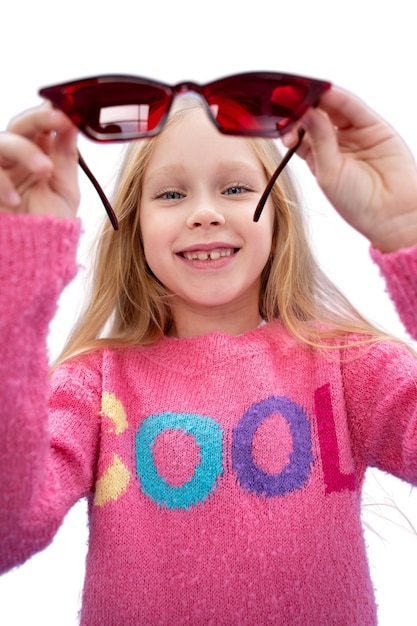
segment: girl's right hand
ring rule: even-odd
[[[46,104],[25,113],[12,121],[7,131],[0,134],[0,211],[6,211],[25,214],[49,214],[61,218],[72,218],[76,215],[80,199],[80,193],[78,185],[78,171],[77,130],[63,113]]]

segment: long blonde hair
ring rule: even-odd
[[[168,332],[172,323],[169,296],[165,288],[152,273],[146,263],[140,229],[139,211],[142,183],[147,166],[159,137],[130,143],[121,166],[112,204],[119,221],[119,230],[116,234],[106,219],[95,252],[94,280],[89,304],[74,328],[60,357],[59,363],[73,355],[107,345],[126,346],[151,343]],[[275,214],[274,237],[274,249],[262,273],[259,307],[261,316],[268,321],[279,320],[292,335],[304,343],[321,347],[334,344],[327,339],[358,332],[366,337],[379,337],[383,334],[363,318],[321,270],[311,251],[296,191],[287,167],[280,176],[271,193]],[[266,176],[269,180],[281,157],[274,141],[259,138],[248,139],[264,168]],[[177,99],[176,106],[167,123],[171,125],[197,107],[203,106],[197,101],[184,97]]]

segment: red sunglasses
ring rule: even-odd
[[[268,72],[253,72],[229,76],[203,85],[193,82],[183,82],[173,86],[144,78],[124,75],[107,75],[77,80],[40,89],[39,94],[61,109],[86,136],[98,142],[119,142],[155,136],[161,131],[167,119],[175,96],[191,92],[199,96],[210,118],[220,132],[230,135],[276,138],[288,131],[310,106],[316,106],[322,94],[332,86],[330,82],[287,74]],[[298,144],[288,151],[271,179],[255,211],[254,222],[258,220],[270,191],[278,176],[298,147],[304,133],[301,129]],[[103,191],[80,155],[79,163],[99,193],[114,228],[118,228],[117,219]]]

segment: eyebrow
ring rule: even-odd
[[[219,174],[225,171],[234,171],[243,169],[251,171],[254,174],[259,174],[263,172],[262,164],[260,162],[258,169],[253,162],[244,160],[238,160],[228,161],[230,160],[217,163],[217,170]],[[152,181],[154,178],[158,178],[160,176],[165,176],[176,175],[184,173],[187,169],[180,163],[176,163],[163,166],[151,172],[148,176],[145,175],[148,181]]]
[[[182,164],[178,163],[179,164],[173,164],[160,167],[148,174],[145,171],[145,177],[148,181],[159,176],[170,175],[174,175],[183,172],[185,169]]]

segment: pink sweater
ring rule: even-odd
[[[90,538],[81,621],[82,626],[199,625],[366,626],[376,624],[376,611],[360,520],[360,493],[366,467],[376,466],[412,482],[417,482],[417,364],[406,348],[394,343],[382,343],[370,348],[349,348],[330,357],[295,343],[276,322],[237,337],[216,333],[189,339],[164,338],[147,347],[101,351],[69,361],[55,372],[51,387],[47,380],[46,336],[59,293],[76,271],[75,260],[79,222],[0,214],[0,323],[2,354],[0,361],[0,571],[6,571],[49,544],[69,508],[83,496],[89,499]],[[416,336],[417,249],[385,256],[373,251],[408,330]]]

